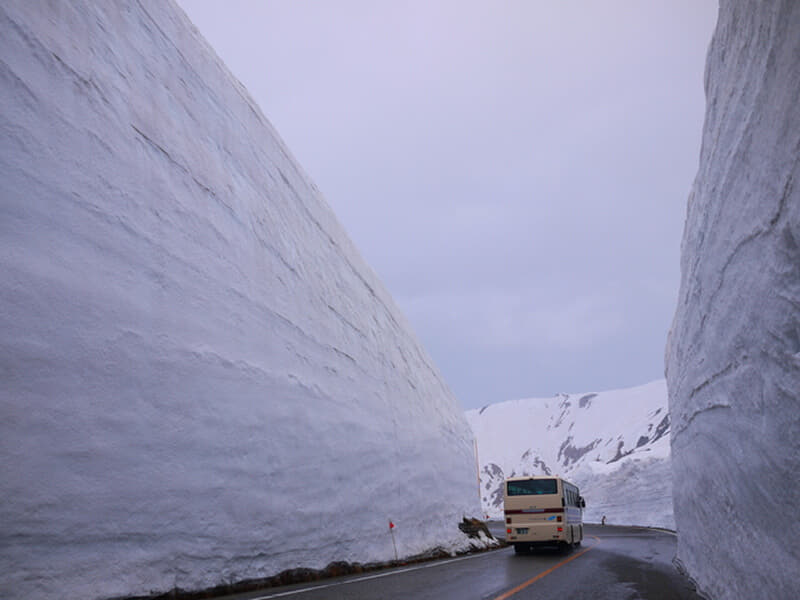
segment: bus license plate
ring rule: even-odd
[[[517,534],[528,534],[529,530],[528,528],[517,528],[516,530]]]

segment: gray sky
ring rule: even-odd
[[[392,294],[465,409],[514,398],[630,387],[663,377],[663,353],[679,285],[679,249],[688,195],[697,167],[704,110],[703,75],[706,50],[716,21],[716,0],[565,2],[535,1],[254,1],[180,0],[180,5],[257,102],[320,189],[366,259]]]

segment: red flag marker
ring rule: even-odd
[[[395,526],[393,522],[389,519],[389,528],[392,540],[395,558],[395,562],[399,561],[398,560],[398,555],[397,548],[394,536],[394,530]]]

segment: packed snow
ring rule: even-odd
[[[699,170],[689,201],[681,256],[682,278],[679,300],[667,350],[667,376],[671,409],[675,508],[678,537],[677,558],[702,591],[718,600],[800,597],[800,524],[796,517],[800,486],[800,207],[800,3],[791,0],[757,3],[721,2],[718,24],[708,54],[706,70],[707,106]]]
[[[261,112],[174,3],[43,3],[18,0],[0,4],[0,244],[0,455],[0,597],[5,599],[98,598],[200,588],[300,567],[321,568],[333,561],[373,562],[395,558],[388,520],[396,523],[395,539],[400,557],[439,547],[451,550],[474,544],[457,528],[463,516],[479,516],[472,434],[459,406],[383,286],[358,253],[316,188],[306,177]]]
[[[584,520],[599,523],[604,515],[609,523],[673,528],[669,433],[670,422],[667,407],[666,381],[660,380],[633,388],[598,393],[562,394],[549,398],[532,398],[502,402],[465,413],[476,436],[480,469],[480,494],[485,515],[494,518],[503,517],[503,480],[508,477],[530,475],[558,475],[578,485],[586,501]]]

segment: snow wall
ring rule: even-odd
[[[800,3],[793,0],[743,3],[723,0],[707,60],[706,79],[707,106],[699,170],[690,198],[682,248],[682,278],[679,301],[667,349],[667,374],[672,422],[672,453],[675,515],[678,532],[678,559],[703,592],[718,600],[749,598],[800,598],[800,522],[795,518],[800,492],[800,184]]]
[[[476,437],[480,463],[481,497],[484,514],[492,518],[503,519],[503,484],[506,477],[536,475],[558,475],[578,485],[586,501],[584,521],[599,523],[605,515],[609,524],[653,526],[674,529],[669,436],[670,421],[667,409],[667,392],[665,380],[659,380],[644,385],[626,389],[584,394],[560,394],[550,398],[530,398],[496,403],[465,413]]]
[[[302,172],[264,116],[173,2],[42,3],[19,0],[0,4],[0,282],[0,598],[100,598],[200,588],[300,567],[320,568],[335,560],[371,562],[395,557],[387,521],[394,520],[400,556],[466,543],[456,525],[463,516],[480,515],[472,434],[457,403],[381,283],[359,255],[316,188]]]

